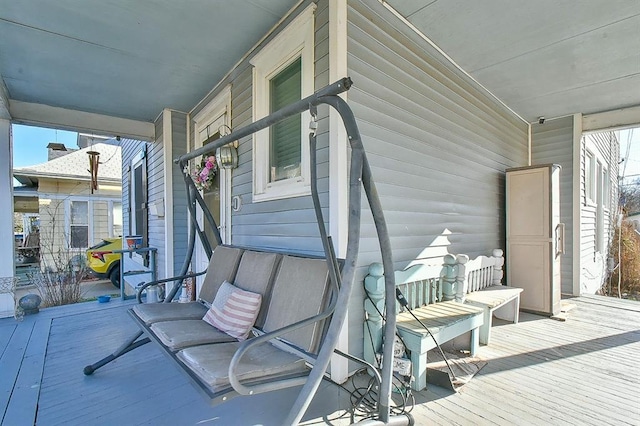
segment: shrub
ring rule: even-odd
[[[640,235],[634,228],[632,224],[622,222],[621,226],[617,228],[612,243],[610,253],[617,265],[609,278],[608,282],[603,288],[603,293],[610,296],[636,299],[640,299]]]

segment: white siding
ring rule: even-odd
[[[617,178],[618,176],[619,142],[614,132],[589,133],[582,138],[581,148],[581,199],[580,215],[581,219],[580,254],[581,263],[580,280],[580,294],[593,294],[604,284],[607,276],[606,269],[609,247],[614,230],[618,196],[617,190],[618,186]],[[586,197],[585,174],[585,153],[588,148],[603,164],[609,171],[609,197],[604,203],[602,236],[605,248],[603,252],[597,248],[597,205]],[[596,199],[600,198],[596,191]]]
[[[163,164],[165,157],[164,149],[163,145],[164,141],[163,126],[163,116],[161,113],[155,123],[155,130],[156,138],[154,142],[148,145],[147,156],[147,191],[148,197],[147,201],[149,205],[157,201],[162,201],[164,198],[164,186],[165,182]],[[165,218],[152,215],[148,215],[148,245],[158,249],[156,260],[157,260],[157,273],[159,279],[165,278],[165,270],[164,266],[167,259],[167,254],[164,249],[165,245],[165,226],[164,222]]]
[[[173,194],[173,200],[165,200],[165,209],[172,209],[173,215],[173,225],[172,227],[174,252],[167,258],[171,258],[174,263],[174,274],[179,273],[184,261],[188,244],[188,211],[185,186],[181,171],[178,166],[173,163],[174,159],[187,152],[187,128],[186,130],[187,117],[185,113],[171,111],[172,149],[171,157],[165,160],[171,162]]]
[[[447,252],[474,255],[489,253],[491,249],[504,246],[504,172],[506,168],[527,165],[527,125],[512,114],[450,65],[447,61],[376,2],[366,5],[359,1],[351,1],[348,12],[348,70],[355,84],[349,93],[349,102],[356,116],[388,223],[396,269],[401,269],[414,259],[441,255]],[[360,252],[358,282],[364,276],[366,266],[380,259],[374,228],[369,212],[364,212]],[[350,353],[362,353],[362,302],[364,297],[361,286],[357,285],[352,304],[349,331]]]
[[[560,221],[565,223],[565,253],[561,259],[561,267],[562,293],[573,294],[573,248],[572,244],[574,231],[573,218],[573,116],[552,120],[548,120],[542,125],[535,123],[532,127],[532,165],[549,164],[558,164],[562,166],[560,177]]]

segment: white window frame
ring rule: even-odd
[[[71,250],[80,250],[88,248],[93,240],[93,203],[91,200],[80,198],[74,198],[72,199],[66,199],[64,204],[65,212],[65,227],[68,238],[67,239],[67,247]],[[86,225],[73,224],[72,219],[72,209],[71,204],[75,202],[76,203],[82,202],[83,203],[87,203],[87,247],[72,247],[72,235],[71,226],[84,226]]]
[[[296,60],[301,57],[302,92],[301,97],[303,98],[312,94],[314,90],[314,14],[316,7],[315,3],[310,5],[295,18],[254,57],[249,61],[253,67],[253,122],[270,114],[270,80]],[[309,147],[305,137],[310,119],[310,115],[308,111],[301,114],[301,176],[273,182],[269,182],[269,143],[270,133],[268,128],[255,133],[253,137],[253,201],[257,202],[308,195],[310,191]]]
[[[108,229],[109,237],[113,238],[118,236],[114,231],[115,223],[116,223],[116,219],[114,211],[114,207],[116,204],[120,204],[120,218],[119,216],[120,222],[121,230],[120,234],[123,234],[124,225],[123,220],[122,211],[123,213],[123,203],[120,201],[108,200]],[[119,235],[120,236],[124,235]]]
[[[596,157],[594,153],[586,147],[585,152],[585,195],[587,203],[592,204],[596,204]]]

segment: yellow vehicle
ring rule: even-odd
[[[108,278],[115,287],[120,288],[120,254],[113,251],[122,249],[122,238],[107,238],[86,250],[87,267],[99,278]]]

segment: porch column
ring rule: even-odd
[[[4,119],[0,119],[0,205],[6,206],[0,210],[0,240],[5,247],[10,247],[10,250],[4,250],[2,256],[0,256],[0,277],[14,277],[13,252],[14,243],[13,228],[13,200],[12,167],[11,129],[9,120]],[[3,283],[5,286],[9,283],[3,281],[0,285],[0,289],[3,290],[0,294],[0,318],[12,316],[14,307],[14,297],[13,293],[7,293],[6,288],[1,288]]]
[[[13,247],[14,236],[13,235],[13,200],[12,167],[12,151],[11,130],[10,121],[5,119],[0,119],[0,205],[5,206],[5,208],[0,209],[0,241],[7,246]],[[0,257],[0,277],[11,277],[14,275],[13,254],[13,250]]]

